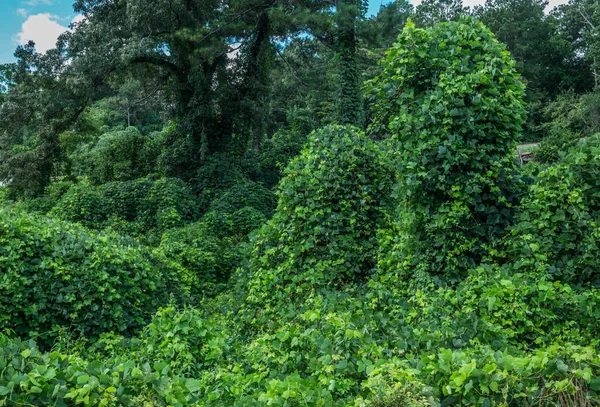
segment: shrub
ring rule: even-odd
[[[279,299],[291,299],[309,290],[321,287],[334,287],[363,280],[374,270],[377,246],[376,231],[385,213],[392,177],[390,166],[380,148],[360,131],[352,127],[330,126],[313,133],[306,148],[286,169],[286,176],[280,183],[278,193],[279,201],[275,215],[265,226],[255,241],[250,268],[251,280],[248,301],[252,303],[261,303]]]
[[[579,138],[583,137],[585,126],[585,109],[581,102],[581,98],[573,92],[567,92],[559,96],[544,108],[543,112],[546,117],[546,122],[540,126],[545,135],[538,148],[534,153],[536,160],[545,163],[556,162],[559,157],[559,153],[567,150],[575,144]]]
[[[235,185],[246,181],[246,177],[242,172],[238,163],[229,155],[222,153],[215,153],[207,157],[206,161],[199,169],[192,183],[192,189],[198,197],[199,204],[201,212],[206,212],[212,202],[217,196]]]
[[[226,348],[225,339],[227,333],[194,310],[176,311],[172,308],[166,308],[157,313],[139,339],[128,340],[114,335],[103,336],[85,355],[59,348],[49,353],[42,352],[33,341],[24,341],[0,335],[0,405],[54,406],[123,406],[127,407],[169,405],[174,407],[195,406],[201,395],[201,381],[193,378],[203,367],[219,359]]]
[[[600,181],[600,136],[594,136],[580,143],[567,154],[561,161],[538,174],[538,180],[530,189],[529,194],[524,201],[519,216],[519,222],[514,228],[509,246],[509,254],[524,269],[548,268],[554,278],[571,283],[591,283],[600,286],[600,276],[598,269],[600,246]]]
[[[7,187],[5,186],[0,186],[0,206],[2,206],[6,205],[9,200],[9,192]]]
[[[572,147],[577,144],[578,139],[582,137],[580,133],[573,133],[569,131],[565,131],[564,133],[552,133],[548,135],[542,140],[537,148],[534,152],[534,156],[536,160],[542,163],[554,163],[559,160],[560,153],[563,153]]]
[[[69,180],[57,180],[59,181],[54,181],[45,189],[44,194],[38,197],[29,199],[25,199],[14,203],[16,207],[25,211],[35,213],[46,214],[50,212],[56,204],[65,194],[73,184],[73,182]]]
[[[512,222],[514,206],[517,201],[514,150],[525,116],[522,85],[509,54],[488,29],[474,19],[464,17],[461,21],[439,24],[432,28],[419,29],[409,22],[396,43],[387,53],[382,74],[371,81],[370,91],[374,100],[374,121],[369,131],[380,136],[388,134],[399,144],[400,178],[400,230],[404,237],[395,251],[398,255],[397,262],[407,261],[413,270],[442,277],[447,281],[457,280],[484,257],[490,245],[500,237]]]
[[[107,216],[113,219],[121,219],[128,222],[134,222],[140,217],[142,205],[153,185],[153,181],[149,179],[143,178],[138,180],[119,182],[110,182],[97,187],[97,189],[101,197]],[[98,225],[99,229],[104,225]]]
[[[238,183],[234,185],[212,202],[209,209],[220,212],[232,213],[246,207],[254,208],[268,218],[271,217],[277,204],[277,199],[275,194],[261,185],[254,182],[248,181],[249,182]]]
[[[97,142],[90,150],[77,160],[83,165],[79,172],[90,179],[96,185],[114,181],[127,181],[146,176],[155,170],[159,151],[152,138],[141,134],[136,127],[129,127],[124,130],[109,132],[102,135]]]
[[[244,251],[241,245],[247,241],[248,234],[265,223],[266,219],[262,213],[252,207],[245,207],[237,211],[230,213],[223,211],[212,211],[204,215],[201,220],[181,228],[170,230],[163,234],[160,246],[161,250],[181,264],[194,275],[194,283],[192,287],[192,293],[198,297],[211,297],[222,291],[226,287],[233,272],[242,263]]]
[[[253,151],[249,151],[245,164],[251,179],[257,180],[263,184],[268,188],[272,188],[277,185],[284,175],[284,170],[291,160],[300,154],[310,132],[307,125],[300,123],[293,123],[291,130],[279,130],[270,138],[263,142],[260,153]]]
[[[147,322],[158,306],[169,301],[169,291],[177,297],[183,297],[184,286],[189,280],[179,266],[169,261],[159,253],[152,253],[138,246],[133,246],[114,235],[92,235],[79,226],[17,213],[0,211],[0,269],[4,273],[0,285],[0,328],[14,330],[18,335],[39,336],[44,343],[48,343],[60,328],[72,330],[92,338],[96,337],[102,332],[112,331],[130,334]]]
[[[178,227],[197,219],[199,214],[196,200],[188,186],[181,180],[173,178],[162,178],[153,182],[147,194],[142,200],[139,211],[142,222],[151,227],[155,228],[159,231],[163,231],[174,227]]]
[[[134,181],[112,182],[96,187],[84,182],[73,186],[57,204],[50,214],[61,219],[79,223],[89,228],[100,230],[108,228],[142,238],[143,242],[158,243],[163,232],[174,227],[179,227],[198,219],[198,206],[188,186],[182,180],[170,178],[163,178],[156,180],[142,178]]]
[[[54,207],[50,213],[53,216],[66,221],[78,223],[89,228],[101,228],[108,216],[105,204],[102,196],[98,189],[84,181],[70,187],[60,200]]]
[[[191,294],[198,298],[214,296],[226,286],[231,273],[239,263],[240,254],[232,248],[234,244],[226,238],[220,238],[210,233],[207,229],[206,224],[201,221],[183,227],[166,232],[162,237],[160,244],[160,248],[166,255],[180,263],[193,275],[193,281]]]

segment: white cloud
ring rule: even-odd
[[[72,19],[71,24],[76,24],[80,23],[86,19],[86,17],[84,15],[80,14],[78,15],[77,15]]]
[[[29,1],[24,1],[23,4],[33,7],[40,5],[51,5],[53,1],[54,0],[27,0]]]
[[[24,18],[26,18],[28,14],[28,10],[24,8],[20,8],[16,10],[16,13],[20,16]]]
[[[61,25],[56,21],[59,18],[47,13],[41,13],[43,14],[30,15],[22,25],[21,31],[16,37],[18,44],[23,45],[31,40],[35,42],[37,52],[44,53],[48,50],[55,47],[57,38],[64,32],[68,30],[68,28]]]

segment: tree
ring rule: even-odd
[[[598,87],[598,71],[600,60],[600,4],[595,0],[570,0],[568,4],[558,6],[553,13],[559,23],[561,32],[571,43],[576,56],[583,59],[588,67],[587,71],[591,73],[591,77],[594,82],[594,86]]]
[[[547,0],[487,0],[484,6],[478,6],[473,13],[495,34],[499,41],[504,43],[517,63],[517,69],[527,81],[528,90],[541,90],[556,94],[561,79],[560,74],[560,69],[568,55],[568,51],[558,37],[551,19],[545,18],[544,11],[548,4]]]
[[[0,179],[6,180],[13,194],[20,195],[32,195],[41,194],[49,183],[53,171],[61,155],[59,140],[59,134],[66,130],[83,112],[88,101],[97,90],[96,77],[79,77],[68,80],[73,68],[68,62],[64,49],[64,43],[60,42],[58,48],[50,51],[43,55],[35,52],[35,44],[31,42],[26,45],[18,48],[15,54],[17,62],[4,67],[5,77],[9,80],[6,85],[8,92],[4,95],[0,111]]]
[[[398,142],[400,169],[399,244],[391,252],[398,255],[396,262],[408,266],[403,271],[435,276],[444,281],[452,281],[463,277],[468,269],[477,265],[512,222],[514,206],[517,201],[514,150],[525,116],[522,85],[510,55],[483,24],[470,17],[456,22],[438,24],[433,28],[417,29],[413,23],[408,23],[397,43],[388,52],[382,74],[371,82],[375,100],[374,111],[375,122],[371,126],[372,134],[388,134]]]
[[[438,23],[458,20],[463,15],[468,14],[469,8],[463,6],[462,0],[425,0],[416,7],[415,19],[421,26],[432,26]]]
[[[498,40],[506,44],[516,62],[516,68],[523,76],[527,91],[525,96],[529,106],[528,120],[525,130],[527,139],[539,139],[541,129],[540,125],[544,120],[542,107],[564,90],[573,88],[579,91],[584,90],[586,81],[582,74],[585,70],[577,61],[571,44],[559,31],[556,18],[544,14],[549,2],[545,0],[488,0],[484,5],[475,8],[474,13],[496,36]]]
[[[363,115],[362,111],[363,101],[357,57],[358,40],[357,35],[357,25],[365,16],[367,5],[366,0],[297,0],[292,2],[282,4],[278,11],[276,19],[284,26],[287,34],[293,37],[307,34],[315,38],[333,51],[337,62],[337,83],[338,89],[337,120],[341,123],[361,126],[363,122]]]
[[[396,0],[388,4],[382,6],[376,16],[373,17],[360,25],[359,35],[371,46],[375,46],[376,48],[386,50],[391,47],[404,27],[407,21],[413,15],[413,6],[406,0]]]

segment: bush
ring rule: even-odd
[[[543,112],[546,117],[546,122],[540,126],[541,130],[545,135],[538,148],[534,153],[536,160],[545,163],[552,163],[557,161],[559,157],[559,153],[566,151],[575,144],[579,138],[583,137],[586,125],[584,108],[581,102],[581,98],[573,92],[569,92],[560,95],[543,109]]]
[[[198,298],[211,297],[222,291],[228,282],[230,274],[240,262],[240,254],[232,247],[236,245],[227,238],[220,238],[208,232],[206,224],[201,221],[187,226],[166,232],[161,239],[160,248],[164,253],[184,266],[194,277],[191,294]]]
[[[310,290],[322,287],[337,287],[354,282],[363,281],[375,268],[377,245],[376,231],[384,216],[392,179],[392,171],[381,149],[360,131],[352,127],[330,126],[313,133],[306,148],[286,169],[286,176],[280,183],[278,193],[279,201],[275,215],[265,226],[255,241],[250,268],[251,278],[248,302],[260,304],[280,299],[290,300]]]
[[[179,266],[169,261],[159,253],[151,253],[140,247],[130,245],[115,235],[92,235],[80,227],[66,223],[22,214],[0,211],[0,269],[4,273],[0,285],[0,329],[12,329],[19,335],[32,337],[39,336],[44,344],[50,343],[59,328],[72,330],[92,338],[103,332],[111,331],[131,334],[146,323],[159,306],[168,302],[170,292],[182,298],[185,285],[189,280]]]
[[[80,174],[87,177],[96,185],[114,181],[127,181],[146,176],[154,172],[156,168],[158,155],[160,151],[152,137],[143,135],[134,127],[129,127],[124,130],[108,132],[102,135],[97,142],[91,149],[76,160],[83,166],[79,170]],[[160,132],[153,136],[160,136]]]
[[[263,142],[260,153],[256,153],[254,150],[248,152],[245,165],[249,174],[251,179],[259,181],[268,188],[274,188],[284,176],[284,170],[291,160],[299,155],[307,140],[308,135],[311,131],[307,131],[308,126],[296,122],[291,130],[280,130],[271,137]]]
[[[419,29],[409,22],[394,46],[387,52],[383,72],[370,83],[375,121],[369,131],[380,136],[388,134],[397,141],[400,149],[400,221],[399,230],[403,237],[394,251],[397,263],[408,262],[411,272],[432,274],[446,281],[456,281],[485,256],[490,246],[501,237],[512,222],[514,207],[517,202],[514,150],[525,116],[523,97],[524,89],[509,54],[488,29],[474,19],[465,17],[459,22],[442,23],[427,29]]]
[[[198,219],[198,206],[188,186],[182,180],[170,178],[163,178],[156,180],[142,178],[134,181],[112,182],[96,187],[84,181],[73,186],[56,205],[51,214],[61,219],[79,223],[89,228],[100,230],[108,228],[123,233],[142,238],[143,242],[158,243],[163,232],[174,227],[179,227]]]
[[[122,406],[129,407],[167,405],[178,407],[194,405],[201,398],[201,381],[190,377],[198,374],[202,367],[220,359],[225,347],[225,333],[193,310],[177,312],[172,308],[166,308],[157,313],[152,322],[142,333],[140,339],[129,340],[113,335],[105,336],[83,355],[59,348],[49,353],[43,353],[33,341],[24,341],[0,335],[0,405],[55,406]]]
[[[206,161],[198,171],[195,178],[192,183],[192,189],[198,198],[199,205],[201,212],[207,212],[211,203],[219,194],[238,184],[248,181],[242,172],[238,163],[231,156],[221,153],[216,153],[207,157]]]
[[[589,137],[600,131],[600,93],[592,92],[580,96],[571,91],[560,95],[545,107],[543,111],[546,117],[546,122],[539,127],[546,134],[535,153],[536,160],[545,163],[553,163],[559,161],[559,156],[570,148],[576,145],[579,139]]]
[[[56,181],[53,181],[45,190],[43,195],[35,198],[25,199],[14,203],[15,206],[27,212],[45,214],[49,213],[60,199],[63,197],[73,184],[73,182],[69,180],[60,180]]]
[[[271,217],[277,204],[277,198],[275,194],[261,185],[254,182],[249,181],[240,183],[234,185],[212,202],[210,206],[210,210],[221,212],[232,213],[247,207],[253,208],[261,213],[267,218]]]
[[[534,152],[534,156],[536,160],[542,163],[554,163],[558,161],[561,153],[563,153],[572,147],[577,144],[578,139],[581,138],[581,134],[567,131],[561,134],[556,133],[552,133],[548,135],[542,140],[537,148]]]
[[[70,187],[57,204],[53,208],[50,213],[53,216],[66,221],[78,223],[89,228],[98,229],[102,227],[108,216],[107,209],[103,198],[99,190],[85,181],[83,181]]]
[[[161,250],[181,264],[194,275],[194,282],[191,293],[199,297],[211,297],[222,291],[228,285],[230,276],[243,261],[244,251],[242,244],[246,242],[248,234],[258,228],[266,222],[265,216],[255,208],[245,207],[232,213],[221,211],[212,211],[204,215],[201,220],[181,228],[170,230],[163,234],[160,246]]]
[[[9,200],[9,192],[7,187],[5,186],[0,186],[0,206],[2,206],[6,205]]]
[[[199,214],[198,209],[198,205],[189,187],[182,180],[171,178],[163,178],[154,181],[146,196],[142,200],[138,212],[143,223],[151,228],[155,228],[159,231],[163,231],[174,227],[178,227],[191,222],[197,219]]]
[[[121,182],[113,182],[107,183],[96,188],[101,196],[107,217],[111,219],[111,223],[117,219],[121,219],[128,222],[136,222],[141,216],[141,208],[143,208],[143,203],[153,185],[154,181],[146,178],[136,180]],[[101,228],[105,225],[98,225],[97,228]]]
[[[531,188],[519,214],[519,222],[514,228],[509,246],[509,254],[513,259],[517,259],[521,267],[525,269],[547,268],[555,279],[577,284],[590,283],[600,287],[600,275],[597,270],[600,259],[600,199],[600,134],[581,142],[566,155],[561,161],[538,174],[538,180]]]

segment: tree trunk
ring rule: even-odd
[[[363,103],[362,94],[360,86],[360,76],[358,70],[357,59],[356,21],[360,9],[355,0],[339,0],[337,8],[337,23],[338,27],[336,52],[339,63],[339,82],[338,117],[339,122],[343,124],[349,124],[362,127],[362,111]]]

